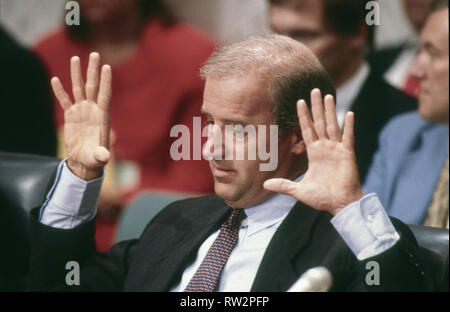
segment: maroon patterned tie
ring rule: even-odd
[[[221,275],[223,269],[228,259],[238,240],[240,224],[245,217],[244,209],[233,209],[233,210],[228,220],[222,224],[219,234],[212,245],[197,271],[190,281],[185,290],[185,292],[212,292],[216,291]]]

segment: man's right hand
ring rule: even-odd
[[[68,157],[67,165],[74,174],[83,180],[88,181],[100,177],[103,172],[103,168],[108,162],[110,158],[109,145],[109,127],[110,123],[109,112],[109,108],[111,96],[111,83],[112,77],[110,65],[103,65],[101,72],[101,78],[99,73],[100,65],[100,58],[99,53],[90,53],[87,75],[86,85],[84,85],[79,57],[72,57],[71,62],[71,74],[73,97],[75,102],[73,103],[57,77],[52,78],[51,82],[54,93],[63,108],[65,121],[64,128],[64,139]]]

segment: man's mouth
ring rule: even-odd
[[[236,173],[236,171],[232,169],[221,166],[218,165],[213,163],[212,166],[212,172],[213,176],[220,178],[228,177]]]

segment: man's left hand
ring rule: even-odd
[[[314,89],[311,93],[312,119],[305,101],[301,99],[297,104],[297,111],[308,158],[308,169],[301,181],[297,183],[286,179],[270,179],[264,182],[264,189],[289,195],[315,209],[329,212],[334,215],[353,202],[357,201],[364,196],[361,188],[354,150],[354,115],[351,111],[346,115],[343,134],[341,135],[335,111],[334,98],[330,95],[325,96],[325,106],[319,89]]]

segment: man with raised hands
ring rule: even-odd
[[[202,111],[206,115],[211,128],[207,141],[222,142],[220,146],[210,143],[203,153],[209,161],[215,184],[215,195],[178,201],[169,205],[151,220],[139,239],[118,243],[106,254],[95,253],[94,233],[95,208],[101,184],[103,166],[109,161],[108,140],[109,136],[108,105],[111,94],[111,69],[105,64],[101,72],[99,55],[92,52],[87,71],[87,82],[84,86],[79,60],[75,56],[71,62],[74,104],[57,79],[52,79],[53,90],[65,111],[65,137],[68,158],[61,162],[54,185],[42,207],[33,210],[32,235],[31,288],[35,290],[185,291],[287,291],[302,273],[314,266],[325,266],[333,276],[332,291],[386,290],[433,290],[432,272],[408,227],[388,217],[375,194],[363,195],[359,180],[354,151],[354,115],[350,111],[346,116],[342,136],[337,120],[334,105],[335,90],[327,74],[315,56],[302,44],[285,36],[268,35],[254,37],[218,50],[201,70],[206,81]],[[261,171],[259,165],[268,160],[230,159],[223,156],[229,149],[222,137],[232,125],[278,126],[278,166],[272,171]],[[261,127],[266,135],[246,133],[238,140],[235,131],[236,145],[268,147],[268,142],[254,144],[270,133],[269,127]],[[68,285],[66,265],[74,261],[80,265],[81,273],[78,283]]]

